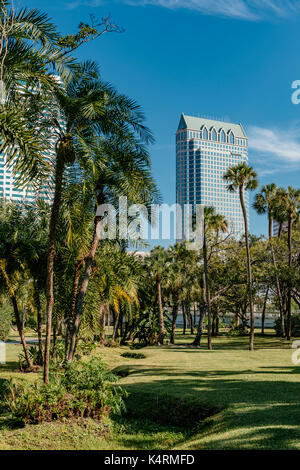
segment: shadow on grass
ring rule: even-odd
[[[189,396],[191,400],[197,399],[197,402],[212,403],[217,406],[228,406],[229,410],[225,412],[226,422],[222,419],[222,431],[218,434],[214,428],[210,431],[205,429],[195,438],[191,436],[193,444],[188,444],[191,449],[204,448],[225,449],[244,448],[295,449],[300,441],[300,418],[299,381],[289,382],[282,380],[263,380],[257,379],[257,373],[264,374],[280,372],[295,374],[299,374],[299,368],[291,367],[282,370],[282,368],[270,368],[270,371],[253,372],[248,370],[233,372],[219,371],[194,373],[161,368],[149,369],[137,369],[136,373],[145,377],[145,381],[131,384],[124,384],[125,389],[135,397],[140,393],[151,394],[159,407],[167,393],[179,399]],[[207,435],[212,434],[208,443],[202,444],[203,431]],[[155,377],[148,381],[146,377],[150,375]],[[158,378],[162,375],[167,377],[163,380]],[[137,413],[142,404],[137,404]],[[237,376],[246,375],[245,379]]]

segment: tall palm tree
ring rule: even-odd
[[[244,191],[255,190],[258,185],[257,175],[253,168],[244,163],[239,164],[228,168],[227,172],[223,176],[224,179],[228,184],[227,188],[229,192],[233,192],[238,191],[244,220],[247,259],[248,279],[249,302],[250,308],[250,341],[249,348],[252,352],[254,348],[254,323],[255,319],[254,312],[253,287],[252,278],[251,260],[249,240],[248,217],[244,199]]]
[[[278,192],[278,188],[274,182],[265,186],[263,186],[258,194],[256,194],[255,199],[253,206],[258,214],[268,214],[268,233],[269,241],[271,249],[272,259],[275,270],[276,283],[277,295],[278,295],[280,312],[282,324],[282,330],[284,333],[284,314],[283,307],[282,296],[277,269],[277,265],[273,243],[273,221],[276,214],[276,208],[278,204],[280,197]],[[262,335],[264,332],[264,325],[265,311],[269,289],[267,287],[265,298],[262,317]]]
[[[57,134],[54,183],[54,193],[49,228],[49,248],[47,262],[47,281],[46,286],[47,294],[44,381],[48,383],[49,371],[49,358],[53,308],[54,304],[53,285],[56,231],[62,196],[64,172],[68,166],[77,165],[84,167],[87,160],[100,161],[104,168],[108,160],[103,159],[103,153],[99,147],[101,145],[99,140],[105,136],[112,136],[116,139],[128,141],[135,136],[142,142],[148,143],[152,141],[151,133],[143,124],[144,116],[137,104],[125,96],[119,94],[109,85],[101,81],[96,63],[87,62],[82,65],[81,74],[78,74],[63,87],[56,91],[57,110],[63,114],[63,123],[59,120],[56,109],[45,124],[54,127]],[[99,216],[95,221],[95,237],[89,254],[86,258],[84,280],[78,295],[77,306],[77,316],[80,316],[87,287],[93,259],[99,242],[96,235],[98,231],[97,224],[101,223]],[[98,187],[98,204],[104,203],[102,188],[104,184],[100,181]],[[142,145],[138,143],[135,148]]]
[[[214,214],[211,219],[210,222],[210,226],[211,230],[215,232],[216,236],[216,251],[218,254],[219,236],[220,232],[224,234],[225,233],[227,232],[228,228],[228,223],[225,217],[221,214]],[[216,335],[217,336],[219,329],[219,297],[217,297],[216,302],[216,308],[215,306],[212,322],[212,335]]]
[[[162,345],[164,342],[165,331],[164,320],[163,306],[162,293],[162,282],[166,274],[168,263],[168,257],[167,253],[163,247],[158,246],[151,251],[151,255],[147,261],[148,266],[150,274],[154,281],[156,286],[157,298],[158,313],[159,321],[159,327],[158,344]]]
[[[129,204],[143,204],[148,207],[159,200],[159,194],[155,183],[152,177],[150,163],[149,155],[144,146],[140,144],[140,140],[130,135],[125,140],[125,136],[119,139],[111,138],[99,141],[98,145],[94,152],[94,163],[93,168],[95,171],[93,178],[91,176],[91,183],[94,187],[96,206],[110,202],[117,208],[118,196],[126,196]],[[101,228],[103,221],[103,217],[96,214],[94,220],[94,229],[93,234],[88,251],[85,256],[84,270],[81,282],[78,291],[75,310],[74,333],[73,338],[76,338],[78,331],[87,291],[92,272],[93,264],[98,246],[101,240]],[[71,351],[74,350],[74,342]]]
[[[278,189],[280,211],[285,213],[288,221],[288,265],[290,269],[292,267],[293,257],[293,227],[295,223],[299,218],[300,204],[300,190],[289,186],[287,190],[283,188]],[[286,335],[288,340],[292,339],[291,338],[291,310],[292,290],[290,284],[288,288],[287,309],[287,318]]]
[[[205,295],[203,296],[205,299],[207,311],[207,317],[208,323],[207,321],[208,343],[208,349],[210,350],[212,349],[211,328],[211,310],[210,287],[210,283],[208,271],[208,252],[207,241],[208,231],[212,220],[215,215],[214,208],[212,207],[204,207],[204,218],[203,241],[203,250],[204,272],[204,291]]]

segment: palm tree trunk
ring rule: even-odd
[[[55,253],[56,231],[61,202],[62,190],[62,186],[64,167],[64,163],[57,153],[55,176],[55,181],[54,196],[50,219],[49,230],[49,243],[47,261],[46,297],[47,301],[46,308],[46,337],[45,342],[44,365],[44,373],[43,375],[44,383],[48,384],[49,380],[50,347],[51,338],[52,320],[54,302],[53,285],[54,263]]]
[[[93,238],[88,255],[85,259],[85,269],[80,289],[78,293],[76,301],[75,314],[74,322],[71,336],[70,347],[68,357],[68,362],[72,361],[75,353],[77,336],[78,334],[81,316],[83,308],[85,298],[90,278],[92,273],[92,269],[93,263],[98,245],[100,240],[102,217],[95,216],[95,225]]]
[[[291,298],[292,296],[290,279],[289,282],[287,295],[288,296],[287,301],[287,325],[286,332],[287,340],[291,339],[292,332],[291,323]],[[293,220],[291,216],[289,216],[288,223],[288,265],[290,269],[292,266],[292,259],[293,251],[292,236]]]
[[[249,348],[251,351],[254,350],[254,335],[255,331],[254,326],[255,318],[254,314],[253,293],[252,273],[251,264],[251,259],[249,241],[249,236],[248,225],[247,214],[245,205],[244,200],[243,187],[240,187],[239,190],[240,201],[244,218],[245,234],[246,247],[247,257],[248,282],[249,299],[250,315],[250,339]]]
[[[116,314],[114,310],[113,312],[114,316],[114,324],[113,328],[112,341],[114,342],[117,336],[118,330],[119,318],[119,314]]]
[[[100,335],[100,344],[105,345],[106,343],[105,325],[106,317],[106,306],[103,304],[100,305],[99,313],[99,317]]]
[[[163,308],[162,303],[161,286],[161,282],[159,278],[157,281],[157,297],[158,301],[159,321],[159,330],[158,343],[162,345],[164,341],[164,325]]]
[[[176,324],[178,313],[178,301],[176,300],[174,300],[172,316],[172,326],[170,338],[170,342],[171,344],[175,344],[175,336]]]
[[[65,361],[69,360],[68,359],[68,356],[71,338],[72,324],[73,321],[74,323],[76,302],[78,289],[81,269],[83,262],[82,260],[78,260],[75,264],[75,268],[73,282],[72,291],[71,308],[70,313],[67,318],[66,324],[65,339]]]
[[[212,351],[212,346],[211,325],[211,311],[210,290],[209,283],[208,268],[207,251],[206,230],[206,225],[204,221],[204,230],[203,247],[204,269],[205,281],[206,303],[207,303],[208,321],[207,327],[208,333],[208,349]]]
[[[42,366],[43,364],[43,348],[42,327],[42,310],[41,306],[39,289],[37,285],[38,281],[34,278],[34,301],[35,307],[37,311],[37,325],[38,343],[39,353],[38,364]]]

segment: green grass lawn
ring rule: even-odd
[[[177,346],[152,347],[141,349],[147,358],[125,358],[121,356],[129,347],[102,348],[97,351],[111,368],[126,375],[119,381],[134,398],[142,394],[151,396],[158,408],[166,396],[172,396],[195,403],[208,403],[225,408],[197,429],[182,428],[154,422],[143,407],[142,401],[136,401],[137,410],[141,412],[141,419],[123,418],[104,423],[100,426],[92,420],[81,422],[48,423],[11,430],[3,417],[0,427],[0,449],[210,449],[300,449],[300,367],[292,364],[290,344],[269,334],[265,337],[257,336],[255,352],[248,351],[248,338],[230,338],[223,336],[214,340],[214,351],[207,351],[205,337],[201,349],[193,349],[185,345],[193,338],[177,333]],[[27,381],[40,380],[39,374],[23,374],[16,371],[17,354],[21,349],[19,345],[9,344],[7,348],[7,364],[0,367],[0,377],[14,377],[18,380]]]

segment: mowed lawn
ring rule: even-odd
[[[98,350],[109,367],[128,376],[120,379],[120,383],[132,394],[147,393],[153,395],[158,407],[164,397],[170,395],[181,399],[185,398],[223,406],[225,408],[195,432],[188,432],[177,427],[163,426],[151,422],[151,416],[146,420],[120,420],[100,426],[90,420],[88,424],[72,423],[48,423],[11,430],[4,419],[0,428],[0,449],[20,448],[25,449],[94,449],[278,449],[300,449],[300,367],[293,364],[291,358],[292,351],[288,343],[269,334],[263,338],[257,335],[255,352],[247,351],[248,343],[247,338],[230,338],[223,336],[214,340],[214,351],[206,351],[206,337],[200,349],[193,349],[185,345],[191,342],[191,337],[182,335],[178,332],[176,346],[152,347],[140,350],[147,356],[142,359],[123,358],[121,354],[130,349],[128,347],[102,348]],[[39,380],[38,374],[22,374],[14,370],[16,363],[16,352],[21,346],[10,344],[8,348],[8,363],[0,368],[0,377],[14,377],[18,380],[29,381]]]

